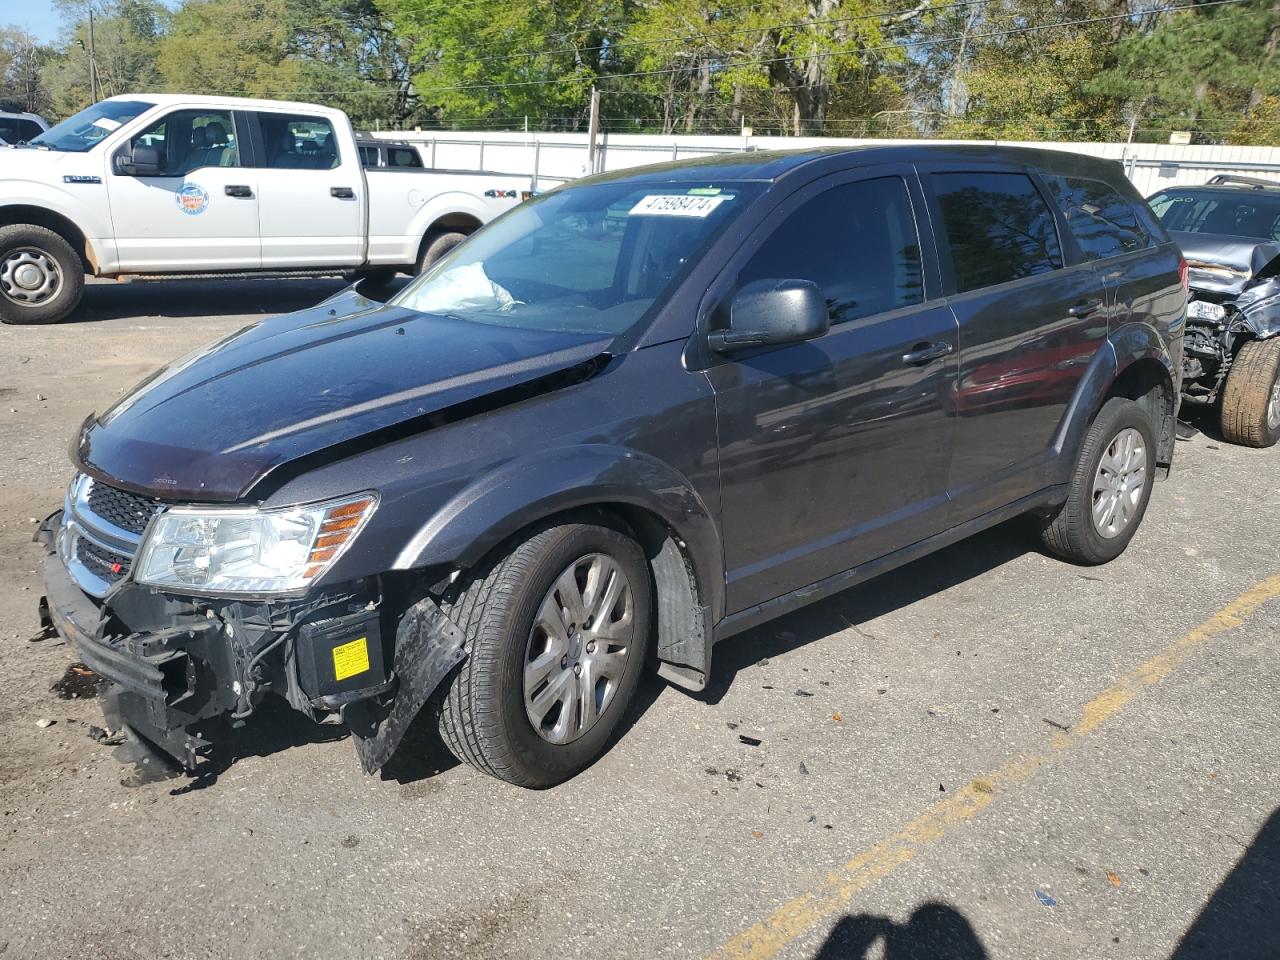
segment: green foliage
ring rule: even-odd
[[[605,130],[720,132],[822,133],[835,135],[1025,139],[1118,139],[1165,139],[1171,129],[1192,129],[1200,142],[1276,142],[1280,134],[1280,0],[1248,0],[1209,7],[1187,0],[496,0],[57,0],[67,24],[57,47],[40,49],[12,30],[0,34],[0,97],[22,96],[63,116],[88,102],[87,13],[93,8],[101,95],[161,90],[315,100],[345,109],[360,126],[448,126],[585,130],[591,87],[600,90]],[[1187,8],[1175,13],[1161,12],[1173,1]]]

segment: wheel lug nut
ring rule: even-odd
[[[569,662],[567,656],[563,657],[562,658],[560,663],[561,669],[567,668]]]
[[[587,653],[592,654],[596,653],[596,645],[594,641],[587,642],[586,649]]]
[[[575,663],[573,670],[576,675],[580,676],[582,672],[581,664]]]

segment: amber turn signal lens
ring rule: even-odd
[[[354,535],[375,504],[375,498],[367,497],[331,508],[323,516],[318,536],[310,551],[304,576],[309,579],[317,575]]]

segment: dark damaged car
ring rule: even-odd
[[[318,721],[345,722],[366,771],[382,768],[423,709],[458,758],[510,782],[540,788],[574,776],[606,750],[646,668],[693,692],[708,685],[714,643],[1017,515],[1034,516],[1051,551],[1080,563],[1105,563],[1127,547],[1173,451],[1185,295],[1178,252],[1115,164],[1072,155],[1011,149],[881,148],[723,157],[589,178],[526,203],[478,233],[385,304],[350,290],[311,310],[258,322],[162,370],[103,413],[88,417],[71,447],[78,473],[61,509],[44,523],[46,616],[109,682],[108,722],[196,768],[225,725],[247,723],[269,695]],[[1086,195],[1152,224],[1121,232],[1080,202]]]
[[[1188,264],[1190,295],[1184,351],[1184,402],[1205,408],[1220,407],[1222,435],[1236,444],[1267,448],[1280,440],[1280,182],[1218,175],[1203,187],[1171,188],[1151,196],[1150,204],[1183,252]]]

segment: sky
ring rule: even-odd
[[[35,35],[39,41],[47,42],[57,39],[60,27],[60,18],[52,0],[0,0],[0,26],[12,25],[25,28]]]

